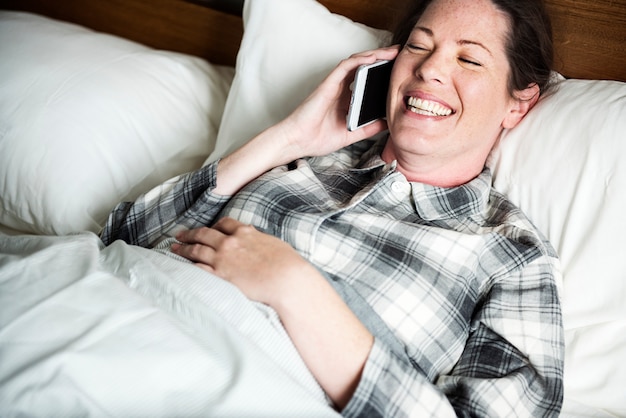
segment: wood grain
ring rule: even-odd
[[[573,78],[588,78],[613,79],[626,81],[626,0],[547,0],[546,4],[552,20],[555,49],[555,69],[567,76]]]
[[[196,55],[218,64],[234,65],[238,48],[243,32],[243,26],[241,17],[221,12],[190,2],[179,0],[70,0],[59,1],[38,0],[0,0],[0,8],[30,11],[73,22],[140,42],[152,47]],[[555,44],[555,69],[570,78],[609,79],[626,81],[626,0],[545,0],[552,19]],[[319,0],[332,11],[345,15],[356,21],[378,28],[391,29],[411,0]]]
[[[155,48],[175,51],[200,56],[214,63],[233,65],[243,33],[243,26],[241,17],[213,10],[193,3],[177,0],[67,0],[59,1],[37,0],[0,0],[0,8],[36,12],[50,17],[84,25],[95,30],[105,32],[133,40]]]

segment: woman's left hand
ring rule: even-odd
[[[299,255],[291,246],[281,240],[231,218],[222,218],[211,228],[204,227],[179,233],[176,237],[182,244],[175,244],[171,247],[173,252],[194,262],[200,267],[219,276],[235,285],[250,299],[264,303],[275,309],[288,333],[306,364],[322,387],[340,410],[348,403],[356,388],[374,339],[370,333],[316,268]]]
[[[296,279],[308,270],[317,273],[315,269],[294,250],[290,245],[275,237],[261,232],[250,226],[231,218],[222,218],[212,228],[204,227],[181,232],[176,237],[182,244],[175,244],[171,247],[173,252],[195,263],[200,267],[234,284],[249,298],[273,306],[281,295],[288,293],[287,286],[295,284]]]

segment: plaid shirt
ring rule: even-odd
[[[121,203],[112,213],[101,236],[106,245],[117,239],[148,247],[182,229],[212,224],[221,216],[230,216],[288,242],[331,280],[342,283],[360,296],[400,343],[400,352],[389,345],[388,339],[376,337],[354,396],[341,414],[354,417],[455,416],[557,416],[562,403],[563,335],[557,282],[560,278],[556,253],[526,217],[491,186],[491,175],[488,168],[467,184],[450,189],[409,182],[392,164],[385,164],[379,157],[384,141],[366,140],[327,156],[299,160],[266,173],[231,198],[214,195],[216,163],[177,178],[157,188],[132,203]]]

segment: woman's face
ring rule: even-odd
[[[388,122],[391,138],[383,154],[385,160],[396,159],[409,172],[414,161],[420,170],[437,167],[473,172],[464,182],[472,178],[481,171],[488,155],[503,127],[510,127],[509,112],[517,101],[511,98],[507,89],[509,66],[505,51],[506,36],[509,25],[507,16],[493,5],[490,0],[435,0],[427,9],[412,31],[407,43],[397,57],[392,74],[388,102]],[[459,177],[470,175],[459,173]]]

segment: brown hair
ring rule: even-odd
[[[553,64],[553,47],[551,22],[542,0],[490,0],[497,8],[508,15],[510,24],[509,32],[507,35],[506,52],[509,63],[511,69],[508,82],[509,93],[513,95],[514,90],[522,90],[533,84],[537,84],[540,89],[540,94],[544,94],[550,89],[551,71]],[[393,44],[405,45],[413,28],[433,0],[417,0],[412,3],[411,8],[397,27],[393,36]]]

